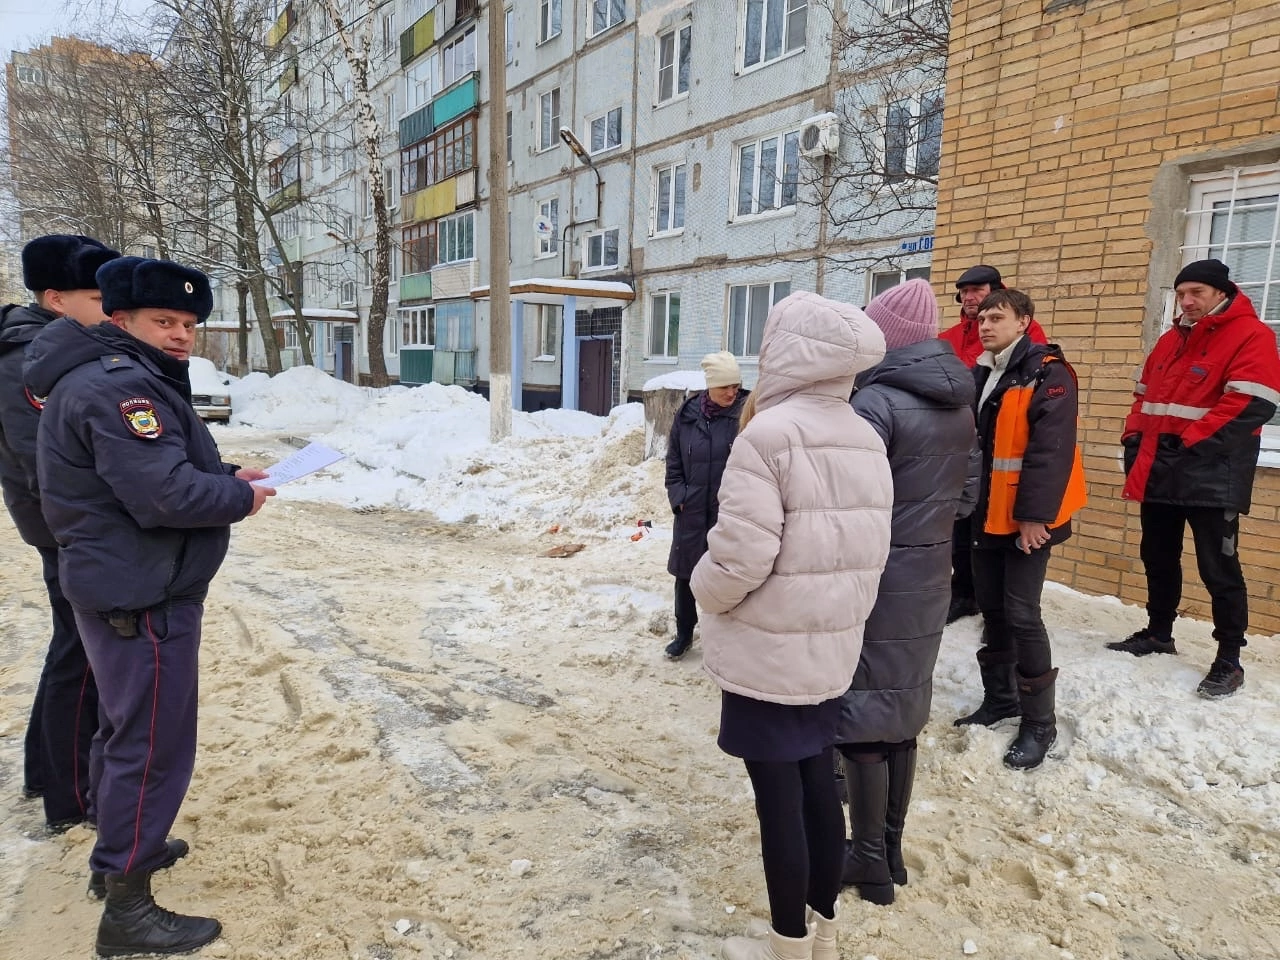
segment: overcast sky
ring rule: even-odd
[[[25,49],[52,36],[93,32],[95,14],[117,8],[134,14],[147,6],[149,0],[104,0],[20,0],[0,0],[0,36],[4,45],[2,56],[6,61],[12,49]]]

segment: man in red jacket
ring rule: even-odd
[[[1249,510],[1263,427],[1275,414],[1280,398],[1280,361],[1274,332],[1260,321],[1251,302],[1229,278],[1229,267],[1216,259],[1191,262],[1175,277],[1175,292],[1181,312],[1145,362],[1122,438],[1126,478],[1123,497],[1141,502],[1141,556],[1146,573],[1148,626],[1107,648],[1136,655],[1177,652],[1172,635],[1182,588],[1181,552],[1185,525],[1191,526],[1200,577],[1210,595],[1217,656],[1196,692],[1209,700],[1230,696],[1243,685],[1244,673],[1239,660],[1248,624],[1248,594],[1238,555],[1239,515]]]
[[[964,271],[956,283],[956,302],[961,305],[961,321],[939,334],[940,339],[947,341],[964,364],[972,370],[984,350],[978,331],[979,306],[991,291],[1006,289],[998,269],[980,263]],[[963,617],[977,614],[979,610],[974,594],[970,552],[972,535],[970,518],[958,519],[953,530],[952,577],[952,597],[947,619],[948,624]],[[1032,318],[1025,334],[1031,342],[1043,344],[1048,341],[1039,323]]]

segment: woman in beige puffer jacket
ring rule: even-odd
[[[722,689],[721,749],[744,760],[755,792],[772,923],[767,941],[734,937],[725,946],[725,957],[737,960],[835,957],[834,919],[841,878],[844,820],[831,768],[841,700],[858,665],[864,624],[874,605],[889,546],[893,498],[892,480],[882,440],[848,405],[856,373],[881,361],[886,345],[878,327],[855,307],[801,291],[775,304],[767,319],[760,349],[754,414],[733,445],[721,483],[718,522],[708,535],[708,550],[693,572],[691,586],[703,613],[704,666]],[[807,925],[806,906],[812,908],[817,931]]]

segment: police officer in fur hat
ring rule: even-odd
[[[46,518],[60,545],[60,574],[98,683],[103,722],[101,771],[94,782],[98,835],[91,857],[92,883],[104,886],[106,901],[96,940],[100,956],[191,951],[215,939],[222,930],[218,920],[170,913],[158,907],[151,895],[150,876],[186,851],[186,843],[166,840],[191,780],[196,748],[197,668],[204,598],[228,548],[230,525],[256,513],[274,490],[251,482],[266,478],[264,472],[224,463],[209,431],[192,408],[187,368],[196,324],[207,317],[213,304],[208,279],[200,272],[171,262],[125,256],[108,262],[96,273],[109,323],[90,329],[65,320],[52,323],[30,347],[24,375],[34,393],[47,397],[39,431],[38,466]]]
[[[23,283],[32,292],[34,303],[0,307],[0,488],[19,535],[39,552],[54,626],[37,687],[26,736],[23,792],[28,798],[41,797],[49,828],[60,832],[90,816],[89,777],[89,746],[98,724],[96,689],[71,609],[59,585],[57,569],[57,544],[41,513],[40,491],[36,473],[36,439],[42,401],[23,386],[22,368],[30,341],[61,315],[88,326],[105,321],[95,275],[98,267],[120,255],[92,238],[74,235],[47,235],[31,240],[22,250]]]

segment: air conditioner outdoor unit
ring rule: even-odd
[[[837,154],[839,149],[839,119],[835,113],[827,112],[806,119],[801,125],[799,151],[802,157],[813,158]]]

